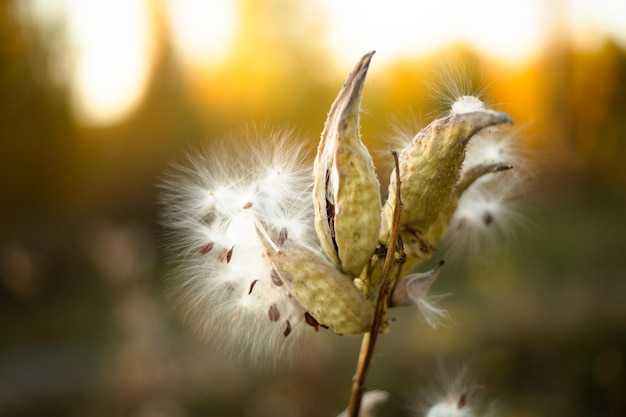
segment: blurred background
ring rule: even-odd
[[[626,3],[619,0],[442,1],[438,2],[383,1],[195,0],[32,0],[0,0],[0,416],[335,416],[346,406],[360,340],[322,333],[305,358],[290,368],[271,369],[235,364],[184,325],[167,293],[171,278],[161,252],[156,183],[169,164],[188,149],[202,147],[219,137],[267,125],[292,126],[313,150],[330,105],[350,69],[365,51],[376,50],[363,97],[362,131],[366,145],[384,150],[399,125],[421,127],[443,112],[441,68],[457,68],[493,107],[511,114],[521,129],[519,137],[535,162],[535,172],[523,213],[531,226],[522,226],[511,239],[484,250],[479,258],[447,257],[445,245],[436,256],[448,262],[433,292],[454,294],[444,300],[456,324],[432,331],[411,310],[394,312],[398,321],[379,342],[368,386],[393,393],[381,416],[412,416],[466,365],[471,383],[480,385],[486,397],[496,399],[504,416],[626,416]]]

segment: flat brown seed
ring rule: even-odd
[[[206,244],[201,246],[198,251],[200,253],[198,254],[204,255],[208,253],[213,249],[214,245],[214,243],[212,242],[210,242]]]
[[[286,328],[283,334],[284,334],[285,338],[286,337],[291,333],[292,329],[291,325],[289,321],[290,320],[286,320]]]
[[[319,323],[310,313],[306,312],[305,311],[304,315],[306,323],[314,328],[315,332],[319,330]]]
[[[285,243],[285,242],[288,238],[288,232],[287,228],[282,228],[279,233],[279,235],[277,241],[278,245],[281,245]]]
[[[460,409],[466,406],[468,401],[468,397],[466,392],[463,392],[459,397],[457,404],[457,407]]]
[[[325,200],[326,204],[326,211],[327,219],[329,227],[330,235],[333,245],[336,254],[338,252],[338,247],[335,236],[335,227],[334,223],[335,217],[335,206],[328,198],[328,192]],[[331,172],[327,169],[325,177],[325,186],[327,191],[329,188],[330,176]]]
[[[234,248],[234,246],[230,248],[226,254],[226,263],[230,263],[232,256]]]
[[[243,209],[248,209],[252,207],[253,205],[253,203],[251,202],[246,202],[248,203],[244,204]]]
[[[495,220],[493,216],[490,212],[485,212],[483,215],[483,223],[487,226],[491,225],[494,221]]]
[[[284,284],[277,272],[276,270],[272,270],[271,273],[270,273],[273,284],[277,286],[281,286]]]
[[[250,295],[252,292],[255,286],[258,281],[258,279],[256,279],[252,281],[250,286],[249,289],[248,295]]]
[[[275,322],[279,320],[280,316],[280,313],[275,303],[270,306],[269,312],[268,312],[270,320]]]

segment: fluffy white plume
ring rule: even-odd
[[[503,163],[510,164],[512,169],[501,172],[496,172],[484,175],[477,180],[463,193],[444,236],[451,244],[451,253],[471,251],[475,253],[486,245],[499,241],[511,234],[512,226],[525,222],[519,212],[518,201],[524,195],[528,182],[529,174],[528,170],[529,160],[518,143],[515,129],[510,126],[495,126],[484,129],[473,137],[468,146],[462,169],[465,171],[477,166]],[[485,108],[483,102],[473,96],[462,96],[452,105],[451,113],[461,113]]]
[[[311,166],[304,164],[301,146],[288,133],[280,132],[244,141],[233,140],[216,143],[205,154],[189,156],[188,161],[174,168],[163,183],[163,222],[168,231],[167,245],[177,266],[175,280],[181,294],[182,306],[195,326],[212,342],[216,342],[228,353],[254,360],[279,360],[302,334],[311,330],[311,321],[273,269],[265,254],[262,238],[266,228],[281,231],[280,239],[292,239],[305,246],[314,246],[311,192]]]

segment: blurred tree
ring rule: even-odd
[[[583,169],[591,176],[591,180],[600,182],[621,190],[626,186],[626,168],[623,161],[626,157],[626,52],[613,42],[607,41],[599,51],[584,53],[575,53],[573,57],[574,65],[571,78],[573,129],[576,139],[576,158]]]
[[[70,146],[74,138],[66,90],[53,79],[51,68],[54,64],[57,33],[58,28],[38,26],[24,5],[14,0],[1,0],[0,5],[0,171],[0,185],[2,222],[7,226],[15,223],[15,218],[27,215],[42,215],[55,208],[58,198],[64,191],[63,179],[71,174],[71,165],[66,162],[71,159]]]
[[[231,129],[243,121],[261,124],[268,122],[297,122],[299,126],[313,127],[315,132],[321,131],[327,104],[336,92],[337,84],[333,77],[341,77],[332,64],[332,59],[323,44],[324,20],[321,10],[314,3],[294,2],[283,0],[264,0],[260,1],[238,0],[237,5],[238,16],[234,45],[225,63],[211,75],[203,68],[193,75],[190,83],[193,87],[192,93],[207,107],[209,112],[219,116],[222,121],[222,126],[229,125]],[[354,53],[357,58],[362,51]]]
[[[595,189],[623,189],[626,184],[626,171],[623,161],[626,156],[626,143],[624,139],[626,106],[626,52],[612,41],[608,41],[597,51],[579,51],[568,45],[561,45],[546,53],[540,64],[539,78],[541,84],[537,123],[549,143],[551,166],[560,170],[565,169],[585,180]]]

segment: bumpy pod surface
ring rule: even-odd
[[[403,208],[400,224],[402,237],[407,254],[419,258],[428,258],[433,250],[428,240],[430,231],[450,203],[460,174],[465,155],[465,148],[471,138],[482,129],[490,126],[513,122],[508,115],[490,110],[482,110],[460,114],[454,113],[448,116],[434,121],[416,135],[409,146],[400,153],[399,162],[401,189]],[[383,224],[381,236],[383,240],[387,237],[396,201],[396,178],[394,170],[391,176],[388,199],[383,210]]]
[[[433,242],[439,240],[442,236],[451,219],[458,207],[459,200],[464,192],[479,179],[488,174],[497,173],[508,170],[513,168],[511,164],[504,162],[496,163],[485,163],[473,166],[463,171],[454,189],[451,200],[447,207],[441,214],[437,223],[429,230],[428,240]]]
[[[290,240],[279,239],[279,252],[275,248],[266,243],[267,256],[275,271],[275,280],[284,283],[292,291],[295,298],[310,316],[309,320],[329,328],[336,333],[353,335],[363,333],[368,330],[373,317],[374,307],[353,284],[351,277],[342,273],[329,263],[317,252]]]
[[[367,72],[373,53],[369,53],[362,58],[347,79],[331,108],[322,134],[315,161],[314,170],[315,181],[314,186],[315,228],[325,254],[343,270],[358,276],[364,265],[371,257],[377,245],[380,227],[380,187],[371,157],[361,140],[359,129],[359,114],[362,91]]]

